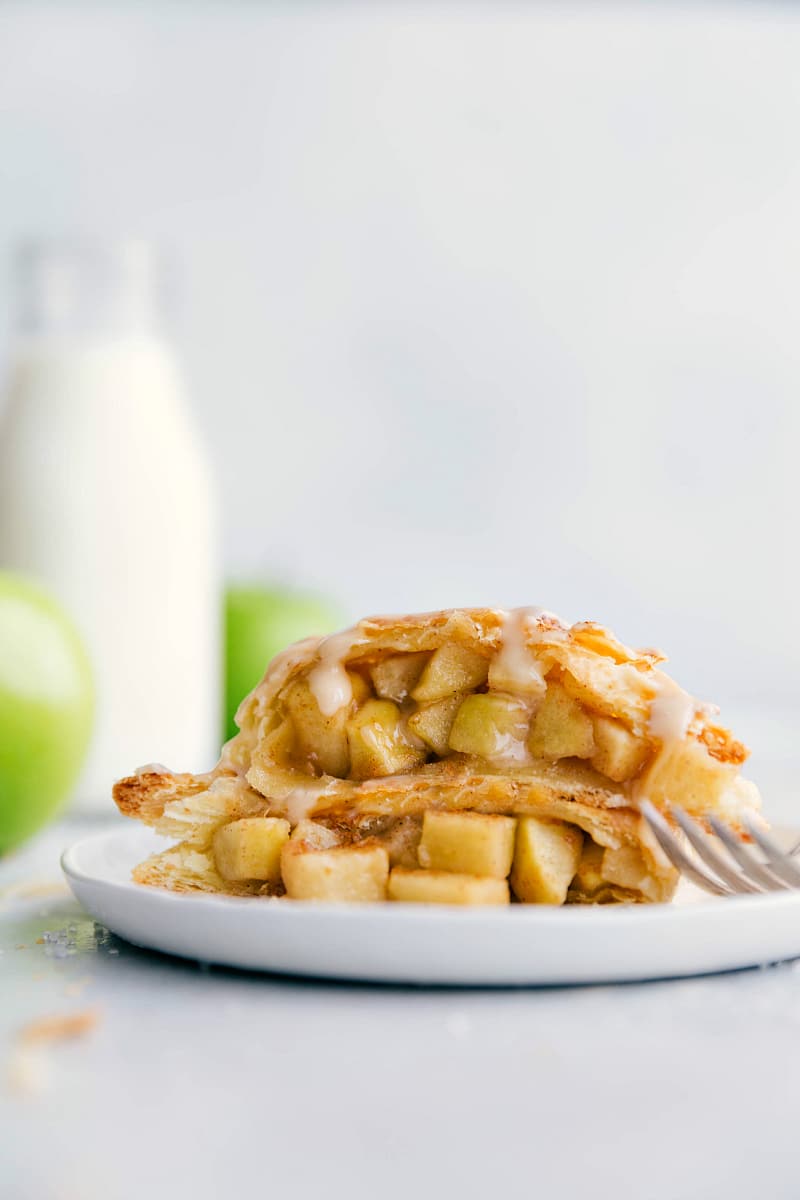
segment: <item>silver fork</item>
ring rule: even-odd
[[[683,832],[694,853],[685,848],[663,815],[648,801],[642,801],[641,811],[666,856],[683,875],[704,890],[719,895],[755,894],[800,888],[800,867],[793,857],[800,847],[800,842],[787,853],[752,823],[745,821],[743,825],[765,857],[761,859],[751,847],[741,842],[718,818],[710,817],[709,822],[716,836],[712,838],[680,808],[672,806],[671,814]]]

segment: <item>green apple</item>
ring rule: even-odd
[[[93,711],[93,690],[89,661],[77,631],[60,606],[34,583],[20,576],[0,571],[0,855],[17,845],[47,821],[69,795],[80,771],[90,739]]]
[[[341,614],[336,605],[323,597],[282,588],[254,585],[232,585],[226,591],[225,614],[225,737],[230,738],[237,732],[234,717],[240,702],[259,682],[272,658],[291,643],[311,635],[322,635],[332,632],[342,624]]]

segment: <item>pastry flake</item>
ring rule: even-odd
[[[532,609],[458,609],[420,615],[369,618],[330,638],[303,640],[276,657],[236,715],[240,732],[224,747],[218,765],[207,775],[176,774],[152,765],[115,784],[116,805],[178,843],[135,868],[136,881],[177,890],[334,901],[416,901],[451,904],[660,902],[672,898],[678,874],[661,854],[638,810],[644,797],[665,810],[676,804],[701,821],[715,814],[736,829],[761,806],[756,787],[739,774],[748,750],[716,721],[716,710],[693,699],[662,671],[659,652],[630,650],[595,622],[569,626],[547,611]]]

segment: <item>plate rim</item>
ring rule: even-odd
[[[61,854],[62,869],[73,894],[86,911],[123,940],[147,950],[203,963],[272,975],[383,985],[486,988],[601,985],[694,977],[800,958],[800,891],[724,898],[689,893],[684,903],[557,907],[540,905],[477,907],[399,903],[338,903],[178,892],[133,882],[129,871],[163,839],[148,827],[115,827],[84,835]]]

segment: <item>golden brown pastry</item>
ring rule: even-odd
[[[148,766],[116,784],[113,796],[122,813],[139,818],[178,843],[137,867],[136,880],[168,888],[324,900],[399,900],[464,904],[545,903],[550,904],[669,900],[677,883],[676,871],[662,857],[637,809],[644,797],[663,808],[675,803],[701,819],[715,813],[735,828],[760,805],[758,790],[738,773],[748,751],[714,720],[716,710],[691,698],[660,669],[657,651],[630,651],[597,623],[566,625],[550,613],[532,608],[515,610],[477,609],[366,619],[344,633],[301,641],[275,658],[236,716],[240,731],[224,748],[217,768],[200,777]]]

